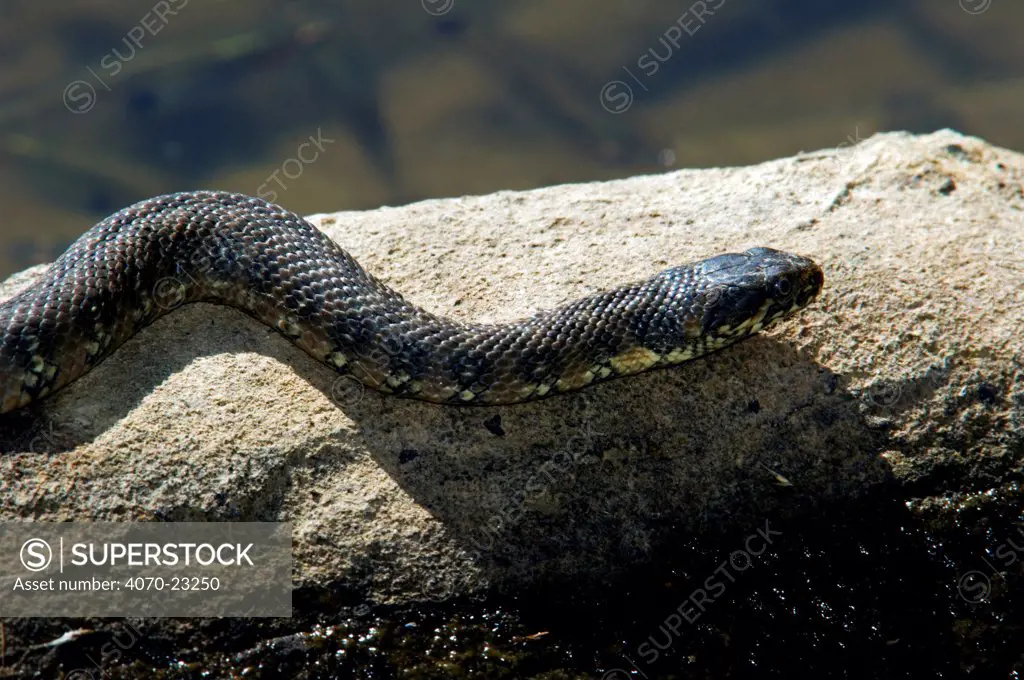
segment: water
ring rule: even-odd
[[[420,3],[318,3],[311,0],[138,3],[77,0],[52,9],[23,1],[5,5],[0,88],[0,197],[6,212],[0,242],[0,276],[53,258],[97,219],[135,200],[163,192],[208,186],[270,196],[299,213],[367,208],[428,198],[609,178],[682,167],[744,164],[806,150],[845,146],[880,130],[903,129],[924,132],[948,125],[1011,148],[1024,148],[1024,133],[1018,123],[1024,110],[1024,55],[1015,29],[1024,19],[1024,7],[1008,0],[822,2],[809,0],[604,3],[599,11],[581,0],[557,3],[424,0]],[[331,140],[298,156],[309,137]]]

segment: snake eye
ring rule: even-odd
[[[774,293],[778,299],[786,299],[793,293],[793,286],[790,280],[785,277],[783,277],[776,280],[774,284]]]

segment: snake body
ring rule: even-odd
[[[18,409],[59,389],[86,373],[142,328],[184,303],[202,301],[233,306],[276,330],[316,359],[378,391],[437,403],[502,404],[528,401],[609,379],[693,359],[747,337],[813,300],[823,285],[822,269],[806,258],[766,248],[755,248],[668,269],[645,281],[599,293],[510,324],[460,324],[419,309],[365,271],[347,252],[297,215],[257,198],[224,192],[196,191],[154,197],[118,211],[86,232],[51,267],[39,283],[0,305],[0,414]]]

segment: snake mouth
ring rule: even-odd
[[[718,285],[707,294],[702,326],[704,334],[732,341],[756,333],[805,307],[815,299],[823,287],[824,277],[821,268],[811,260],[791,254],[767,248],[753,248],[739,255],[728,255],[717,258],[729,264],[715,270]]]
[[[806,259],[799,269],[775,281],[772,285],[772,289],[778,293],[782,292],[778,297],[769,299],[770,305],[765,317],[763,326],[767,326],[804,308],[816,299],[824,284],[824,276],[820,266]]]

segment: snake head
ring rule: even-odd
[[[700,321],[702,334],[726,341],[736,340],[759,331],[776,321],[808,305],[820,293],[824,280],[822,270],[816,263],[804,257],[759,246],[738,254],[724,254],[699,263],[697,275],[705,282],[703,311]]]

